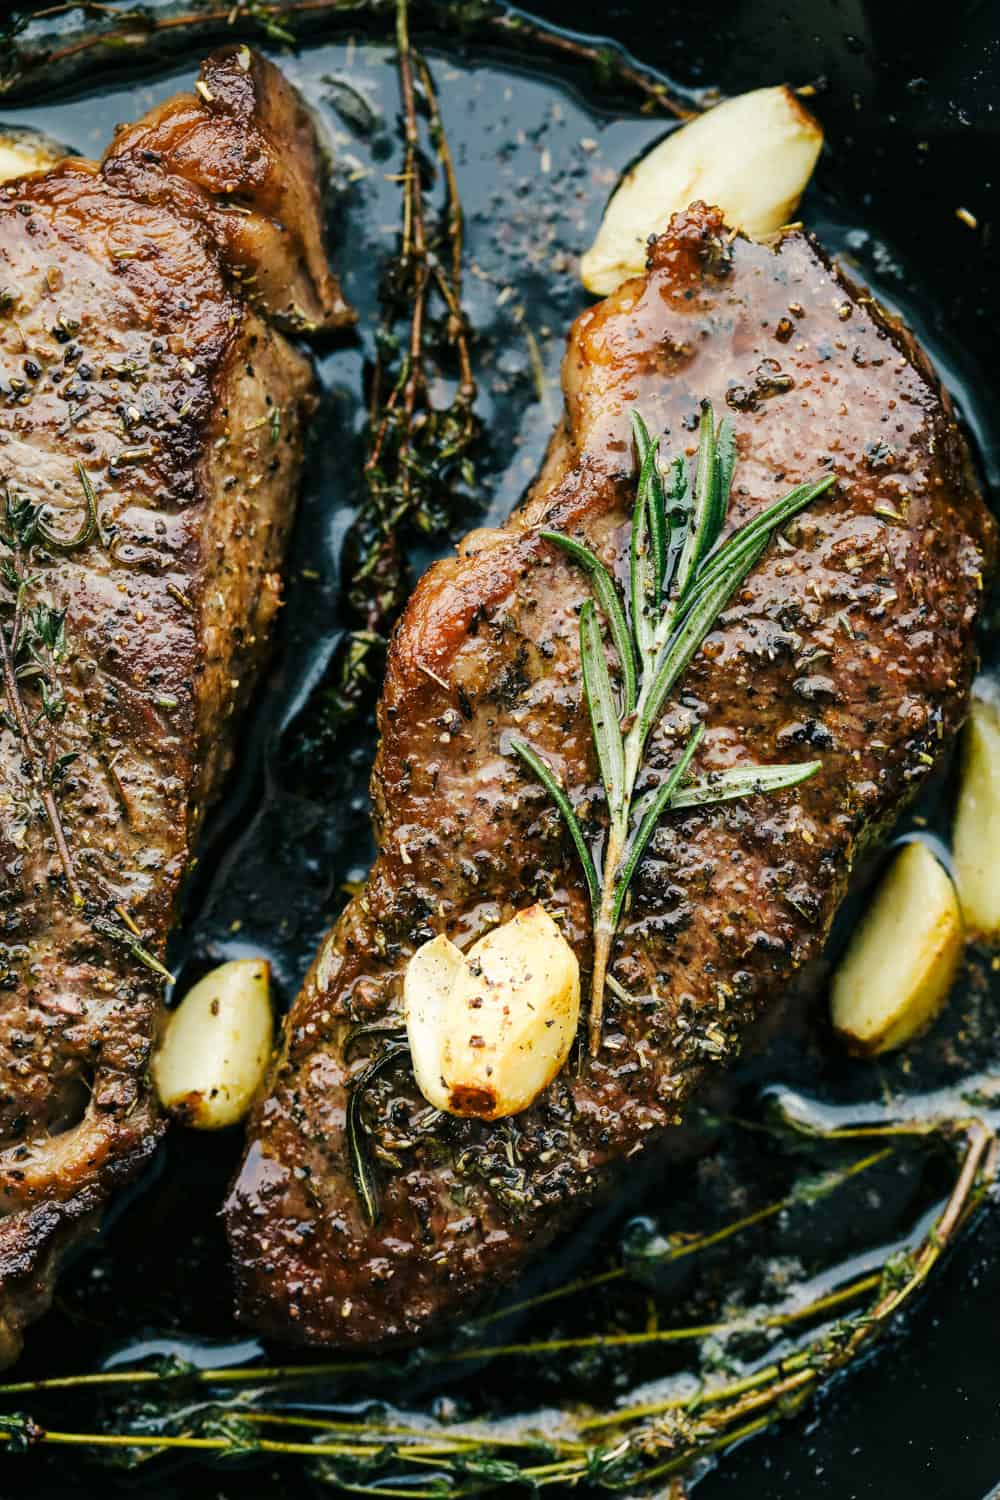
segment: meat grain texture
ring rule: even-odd
[[[5,678],[0,758],[0,1363],[16,1357],[25,1324],[49,1304],[58,1263],[70,1245],[95,1225],[111,1191],[137,1174],[163,1130],[147,1077],[161,1006],[163,981],[126,946],[130,934],[161,959],[200,822],[232,759],[235,727],[258,672],[280,597],[279,575],[302,459],[303,425],[313,406],[311,365],[279,330],[336,325],[349,317],[321,250],[318,147],[307,115],[280,72],[245,48],[226,48],[206,61],[195,93],[178,96],[119,133],[100,164],[76,159],[0,187],[0,493],[41,506],[46,531],[66,540],[88,531],[80,465],[96,492],[98,523],[87,540],[65,552],[36,540],[27,561],[33,578],[24,603],[65,612],[66,660],[56,669],[66,714],[26,736]],[[49,744],[65,768],[56,799],[70,870],[43,806]],[[9,658],[15,629],[15,592],[0,587],[0,625]],[[19,689],[29,721],[37,720],[37,691],[26,676]]]
[[[381,741],[373,781],[379,854],[368,882],[326,939],[288,1020],[283,1053],[253,1121],[249,1149],[227,1207],[242,1320],[282,1339],[359,1348],[418,1338],[512,1282],[526,1262],[619,1182],[636,1152],[664,1149],[692,1094],[737,1057],[743,1040],[822,945],[856,862],[924,781],[961,721],[974,662],[974,631],[994,537],[946,398],[914,340],[842,276],[805,232],[790,229],[771,247],[730,235],[715,209],[693,204],[651,248],[648,270],[576,320],[564,366],[565,414],[537,483],[503,529],[476,532],[421,580],[393,641],[380,711]],[[709,633],[649,740],[650,785],[674,762],[696,718],[707,728],[693,771],[820,757],[820,773],[794,790],[667,817],[639,867],[611,966],[630,1003],[608,993],[600,1056],[568,1067],[526,1113],[495,1125],[434,1115],[417,1093],[404,1055],[371,1084],[360,1106],[382,1201],[378,1223],[365,1222],[351,1176],[344,1121],[350,1078],[384,1045],[372,1035],[344,1050],[353,1028],[400,1019],[402,976],[415,947],[442,930],[462,947],[535,900],[559,917],[587,975],[591,922],[579,865],[549,797],[508,748],[515,732],[556,768],[592,837],[605,816],[579,675],[578,614],[588,586],[579,568],[537,534],[543,525],[582,539],[623,577],[636,477],[628,417],[637,407],[665,453],[692,453],[702,398],[732,417],[739,445],[729,529],[800,484],[834,471],[838,484],[784,529]]]

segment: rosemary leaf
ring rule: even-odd
[[[742,547],[754,544],[762,537],[768,538],[788,520],[815,500],[835,483],[836,476],[831,474],[814,483],[797,486],[785,496],[774,502],[757,516],[732,533],[725,543],[707,558],[688,592],[688,599],[695,588],[707,587],[719,573],[727,568]],[[681,598],[682,607],[689,600]]]
[[[679,566],[678,579],[679,594],[683,597],[689,582],[694,579],[699,563],[709,551],[717,538],[725,512],[725,496],[720,496],[719,473],[713,408],[709,402],[704,402],[699,427],[699,444],[696,460],[694,490],[694,504],[687,537]]]
[[[624,750],[615,701],[607,665],[604,644],[593,601],[587,598],[582,607],[580,618],[580,642],[583,685],[592,727],[594,744],[611,816],[617,818],[622,808],[624,795]]]
[[[616,587],[608,571],[594,553],[574,539],[554,531],[542,530],[539,535],[563,550],[588,573],[595,597],[605,616],[622,669],[623,683],[624,714],[628,715],[634,710],[636,699],[636,671],[632,638]]]
[[[694,755],[704,735],[704,725],[698,724],[692,733],[680,757],[652,798],[634,835],[617,881],[612,921],[617,926],[634,872],[663,813],[668,806],[672,806],[672,798]]]
[[[676,788],[670,798],[670,810],[715,804],[760,793],[768,793],[793,787],[812,777],[821,767],[819,759],[800,763],[742,766],[724,772],[714,773]]]
[[[763,553],[774,530],[828,489],[836,481],[833,474],[816,483],[798,487],[734,533],[725,544],[709,557],[678,607],[684,612],[673,637],[660,659],[657,677],[645,708],[643,742],[650,726],[657,719],[667,696],[730,597]]]
[[[98,521],[96,496],[87,472],[82,463],[77,462],[75,468],[83,490],[85,506],[84,516],[76,533],[68,537],[61,537],[47,526],[39,515],[36,524],[36,535],[48,550],[63,554],[74,552],[87,544],[98,531]]]
[[[360,1112],[365,1092],[378,1076],[403,1055],[409,1055],[409,1045],[404,1040],[391,1043],[350,1082],[345,1117],[345,1132],[353,1181],[366,1221],[373,1226],[379,1221],[379,1206],[374,1173],[364,1141],[364,1127]]]
[[[96,917],[92,923],[93,929],[123,947],[148,968],[166,981],[174,983],[174,976],[153,954],[149,952],[133,934],[104,918]]]
[[[647,539],[647,527],[646,508],[640,483],[637,491],[632,520],[630,539],[630,584],[632,627],[641,664],[645,662],[653,648],[655,625],[650,612],[652,578],[650,572]]]
[[[546,762],[523,740],[512,737],[509,741],[510,748],[521,758],[545,788],[553,802],[564,819],[582,865],[592,906],[596,912],[600,897],[600,885],[594,863],[574,810],[564,789]]]
[[[643,745],[651,727],[658,719],[669,693],[714,624],[729,598],[752,568],[767,546],[768,537],[764,536],[754,544],[739,551],[728,569],[720,569],[706,587],[698,589],[660,659],[656,675],[640,721],[640,740]]]
[[[683,455],[678,454],[672,459],[669,504],[667,508],[669,520],[669,532],[665,584],[667,590],[671,590],[686,540],[690,508],[688,472]]]
[[[734,429],[728,418],[724,418],[719,424],[716,440],[717,489],[721,513],[719,523],[719,530],[724,521],[736,462],[736,450]]]
[[[658,441],[653,441],[639,412],[632,411],[632,426],[640,468],[638,499],[645,505],[655,574],[654,606],[658,610],[661,602],[666,573],[667,553],[667,533],[664,488],[658,465]]]

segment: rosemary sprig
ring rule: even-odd
[[[584,544],[557,531],[541,530],[540,536],[566,553],[587,575],[595,600],[585,600],[580,613],[580,649],[583,686],[607,808],[608,826],[600,875],[568,796],[555,773],[526,741],[513,737],[511,747],[545,787],[564,820],[581,861],[592,907],[594,949],[588,1045],[593,1056],[601,1045],[604,987],[619,988],[608,972],[613,943],[635,871],[661,818],[668,812],[793,787],[817,772],[820,762],[744,766],[685,784],[684,778],[704,732],[698,724],[676,762],[651,797],[636,807],[635,792],[647,741],[673,688],[737,587],[762,555],[774,531],[833,485],[834,475],[794,489],[720,543],[736,459],[733,428],[725,417],[717,426],[710,402],[703,403],[693,476],[681,455],[674,458],[666,485],[658,463],[658,448],[638,411],[631,416],[639,473],[629,548],[629,615],[608,569]],[[602,611],[619,669],[619,690],[613,686],[597,607]]]
[[[379,1216],[377,1186],[365,1139],[365,1129],[362,1113],[363,1100],[370,1085],[401,1057],[409,1055],[409,1046],[405,1038],[405,1032],[396,1027],[358,1027],[344,1042],[344,1059],[348,1059],[353,1046],[363,1035],[384,1034],[387,1043],[383,1050],[352,1079],[348,1089],[345,1117],[345,1135],[354,1186],[366,1221],[371,1225],[377,1224]]]

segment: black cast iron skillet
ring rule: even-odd
[[[824,169],[867,226],[904,248],[923,288],[933,288],[937,305],[927,313],[953,344],[965,348],[993,384],[1000,319],[1000,281],[994,225],[1000,231],[1000,15],[993,4],[961,0],[934,12],[887,0],[798,0],[788,6],[742,0],[719,0],[712,8],[642,0],[605,7],[590,0],[540,0],[533,8],[547,19],[581,32],[608,35],[685,84],[717,83],[729,93],[779,80],[817,84],[819,112],[833,149]],[[1000,1220],[996,1213],[976,1236],[963,1242],[908,1323],[905,1334],[826,1393],[798,1419],[732,1453],[697,1489],[698,1500],[792,1500],[981,1500],[1000,1492]],[[200,1500],[305,1494],[293,1471],[273,1480],[264,1470],[162,1473],[153,1481],[131,1480],[140,1494]],[[43,1500],[103,1492],[106,1484],[90,1470],[29,1460],[7,1460],[0,1469],[0,1500],[31,1495]],[[193,1204],[209,1223],[220,1172],[212,1156],[228,1149],[205,1140],[202,1203],[197,1179],[187,1178],[178,1212]],[[116,1231],[121,1256],[141,1251],[142,1213]],[[44,1347],[32,1359],[37,1374],[46,1366]],[[955,214],[960,207],[976,218],[975,230]],[[981,457],[994,469],[999,455],[987,450]]]

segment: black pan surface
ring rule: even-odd
[[[804,214],[824,240],[910,318],[934,354],[973,436],[987,480],[1000,481],[1000,424],[995,350],[1000,304],[996,231],[1000,229],[1000,20],[990,4],[964,0],[934,14],[884,0],[802,0],[792,7],[727,0],[705,7],[552,1],[535,12],[573,32],[609,36],[683,84],[733,92],[771,82],[813,83],[830,148]],[[367,50],[356,25],[357,44],[315,35],[297,57],[273,48],[368,175],[339,184],[335,256],[363,323],[359,342],[322,354],[325,406],[291,561],[292,588],[274,672],[248,725],[238,774],[212,828],[174,957],[188,979],[220,958],[267,951],[284,1000],[292,996],[317,939],[369,857],[365,781],[373,743],[362,725],[332,753],[299,753],[344,621],[339,601],[341,547],[359,495],[349,479],[362,455],[360,390],[376,307],[376,262],[370,246],[389,251],[397,213],[390,173],[397,148],[392,60],[381,42]],[[470,225],[470,256],[484,273],[467,282],[482,377],[481,503],[467,517],[505,514],[537,462],[556,408],[554,384],[565,326],[586,299],[572,279],[572,257],[587,243],[616,172],[666,128],[628,97],[599,91],[589,70],[567,61],[460,44],[432,33],[425,36],[455,139]],[[995,1211],[954,1254],[898,1337],[792,1421],[730,1454],[697,1484],[703,1499],[984,1500],[1000,1486],[1000,1223]],[[172,1350],[191,1356],[211,1340],[213,1363],[235,1363],[257,1351],[232,1328],[216,1209],[239,1142],[177,1133],[154,1172],[116,1216],[102,1241],[68,1271],[55,1309],[37,1329],[18,1373],[37,1376]],[[1,1500],[136,1492],[172,1500],[325,1494],[291,1467],[163,1468],[142,1476],[100,1469],[76,1454],[0,1456]],[[125,62],[29,104],[0,108],[0,119],[37,123],[82,151],[99,151],[113,121],[130,117],[189,75],[200,48],[145,71]],[[842,1063],[805,1064],[789,1045],[747,1072],[748,1099],[767,1081],[810,1082],[844,1100],[861,1095]],[[513,203],[534,174],[543,137],[553,156],[551,191],[528,190],[520,220]],[[976,1072],[996,1073],[1000,1049],[992,1032],[970,1057]],[[373,119],[360,129],[357,105],[345,110],[344,82],[359,88]],[[1000,994],[978,1010],[987,1031],[1000,1019]],[[480,1377],[449,1390],[450,1399],[476,1394]],[[416,572],[446,540],[414,555]],[[48,1412],[64,1426],[73,1406]],[[523,321],[533,330],[536,349],[525,347]],[[949,785],[936,794],[946,813]]]

